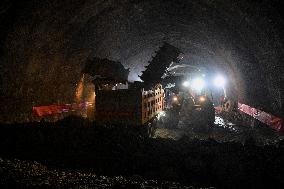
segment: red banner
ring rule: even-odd
[[[238,109],[243,112],[251,116],[265,124],[269,126],[278,131],[282,131],[283,127],[283,119],[280,118],[265,112],[249,106],[244,104],[238,103]]]

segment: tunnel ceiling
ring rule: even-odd
[[[80,80],[82,70],[88,57],[100,57],[122,62],[125,67],[131,69],[129,80],[137,80],[139,75],[161,44],[165,41],[179,48],[184,52],[183,63],[206,67],[209,71],[225,74],[230,80],[230,92],[235,95],[243,102],[277,114],[283,114],[283,42],[283,16],[279,7],[281,2],[268,0],[264,1],[228,0],[179,0],[173,1],[151,0],[146,1],[130,0],[96,0],[77,0],[31,1],[27,2],[7,0],[0,6],[1,72],[1,95],[6,105],[1,107],[2,119],[6,119],[4,113],[11,112],[22,115],[33,105],[69,102],[73,100],[77,82]]]

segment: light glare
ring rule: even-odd
[[[214,85],[218,87],[224,87],[225,83],[225,78],[223,76],[219,75],[215,78],[214,83]]]
[[[192,83],[191,88],[194,90],[200,91],[204,88],[205,84],[204,80],[201,78],[197,78],[193,80]]]

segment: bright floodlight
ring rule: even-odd
[[[196,78],[192,81],[191,88],[194,90],[201,91],[203,89],[205,85],[205,81],[201,78]]]
[[[224,77],[220,75],[218,75],[214,80],[214,82],[215,86],[220,87],[224,87],[225,83],[226,82]]]
[[[189,87],[190,85],[189,81],[184,81],[182,85],[185,87]]]

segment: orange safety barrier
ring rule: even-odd
[[[275,116],[266,112],[259,110],[255,108],[249,106],[245,104],[238,103],[238,109],[243,112],[251,116],[265,124],[278,131],[282,131],[283,129],[283,119]]]
[[[62,105],[58,105],[40,106],[36,106],[32,108],[33,114],[36,116],[42,117],[43,116],[47,116],[59,114],[64,112],[68,112],[72,110],[79,110],[86,109],[86,107],[90,105],[89,104],[88,102],[81,102],[83,103],[66,104]]]
[[[48,106],[43,106],[33,107],[33,114],[37,116],[41,116],[39,117],[43,116],[52,115],[62,113],[61,106],[59,105],[52,105]]]

